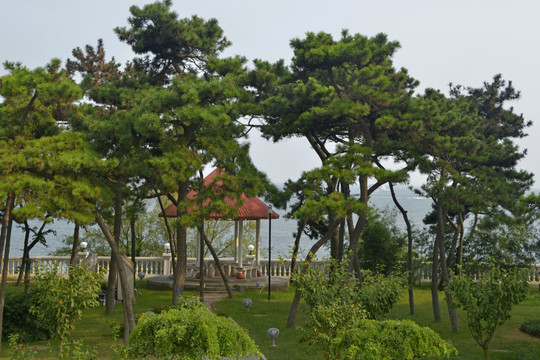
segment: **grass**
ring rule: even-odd
[[[239,324],[247,329],[249,333],[269,360],[276,359],[304,359],[314,360],[323,359],[321,353],[315,348],[299,342],[300,332],[299,328],[289,329],[285,327],[293,292],[291,290],[282,292],[273,292],[271,301],[267,301],[267,293],[252,291],[236,294],[233,299],[226,298],[215,304],[218,314],[231,317]],[[520,325],[524,320],[540,319],[540,292],[531,288],[530,294],[524,302],[514,308],[511,319],[497,330],[490,346],[490,360],[531,360],[540,358],[540,339],[526,334],[519,330]],[[391,319],[411,319],[423,326],[428,326],[439,333],[443,338],[452,342],[459,352],[457,359],[483,359],[482,350],[473,340],[462,317],[460,317],[460,332],[453,333],[450,327],[444,297],[441,293],[441,309],[443,320],[437,323],[433,322],[430,292],[428,288],[417,288],[415,292],[416,315],[410,317],[407,297],[405,293],[387,316]],[[105,315],[103,307],[89,310],[77,324],[76,337],[97,348],[100,359],[112,359],[111,346],[121,344],[121,339],[114,342],[110,322],[122,323],[122,305],[117,305],[113,316]],[[144,282],[139,282],[138,286],[144,295],[136,300],[135,313],[142,313],[150,310],[155,306],[165,306],[171,303],[171,292],[147,290]],[[278,327],[280,332],[276,347],[272,347],[272,342],[265,332],[272,327]],[[301,305],[296,325],[301,326],[306,320],[306,314]],[[248,313],[241,303],[244,298],[253,299],[253,305]],[[3,350],[0,354],[0,359],[10,359],[10,351],[4,342]],[[37,358],[44,359],[51,358],[47,350],[40,350]],[[47,341],[25,344],[28,346],[47,346]],[[186,293],[188,297],[196,294]]]

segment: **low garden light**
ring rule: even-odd
[[[252,255],[252,251],[253,252],[255,247],[253,247],[255,246],[251,244],[249,245],[248,246],[249,255]]]
[[[170,245],[169,243],[165,243],[164,246],[165,252],[167,255],[170,251]]]
[[[86,242],[82,242],[81,241],[80,246],[83,251],[86,250],[86,249],[88,245],[88,243]]]

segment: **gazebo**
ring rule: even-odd
[[[236,210],[237,214],[235,218],[230,218],[226,217],[222,214],[212,212],[209,217],[210,219],[221,220],[232,220],[235,222],[234,231],[235,247],[234,252],[234,265],[240,269],[244,268],[244,263],[242,251],[243,237],[243,224],[244,220],[256,220],[255,255],[254,264],[246,264],[253,265],[258,268],[260,264],[260,220],[269,218],[268,208],[270,207],[257,197],[247,197],[244,192],[240,196],[241,202],[240,206],[237,205],[236,199],[227,198],[223,199],[226,203]],[[216,176],[224,173],[223,169],[214,169],[211,173],[204,178],[204,186],[208,186],[216,182]],[[177,209],[175,205],[171,204],[165,210],[166,217],[177,217]],[[196,196],[198,192],[191,190],[187,196],[193,200]],[[279,215],[272,210],[271,219],[278,219]],[[201,245],[202,240],[199,233],[197,244],[198,250]],[[199,260],[199,252],[197,249],[197,263]],[[209,201],[203,203],[203,206],[208,206]]]

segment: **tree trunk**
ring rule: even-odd
[[[447,215],[447,211],[439,201],[437,204],[437,235],[436,235],[440,256],[441,273],[445,292],[448,311],[452,329],[453,332],[459,332],[457,314],[454,308],[453,303],[452,295],[450,291],[448,286],[450,281],[447,263],[445,258],[444,233],[444,228],[445,220]]]
[[[130,286],[128,285],[130,280],[123,265],[123,258],[120,252],[117,242],[107,226],[98,210],[93,210],[98,224],[111,248],[112,253],[119,263],[117,264],[119,280],[122,288],[123,305],[124,315],[124,343],[127,344],[129,335],[133,330],[135,326],[135,318],[133,310],[133,293],[129,291]]]
[[[205,285],[204,280],[205,268],[204,257],[205,251],[204,246],[204,242],[202,238],[202,233],[201,235],[199,231],[199,237],[198,235],[197,241],[199,241],[199,275],[200,273],[199,280],[199,294],[200,300],[203,304],[204,302],[204,289]],[[204,224],[202,227],[204,228]]]
[[[461,234],[463,229],[462,230],[463,223],[459,220],[457,224],[454,224],[449,218],[449,221],[454,228],[454,234],[452,239],[452,243],[447,257],[446,263],[447,267],[453,268],[454,260],[459,240],[460,234]],[[460,212],[459,217],[459,219],[462,219],[462,216]]]
[[[24,231],[25,235],[23,249],[23,254],[19,271],[18,280],[17,278],[16,286],[20,286],[22,282],[24,274],[26,270],[26,264],[28,257],[29,259],[28,248],[28,244],[30,233],[30,228],[28,223],[25,219],[24,224]]]
[[[9,253],[12,219],[12,210],[14,206],[15,196],[13,192],[9,192],[7,197],[5,210],[2,219],[2,223],[0,233],[0,257],[5,249],[5,251],[2,261],[2,279],[0,289],[0,350],[2,344],[3,318],[7,280],[7,273],[9,257]]]
[[[335,220],[331,225],[326,234],[312,246],[304,262],[303,267],[303,272],[308,268],[313,257],[320,248],[322,246],[328,241],[341,222],[341,220]],[[301,298],[301,292],[297,289],[292,303],[287,322],[287,327],[290,328],[294,327],[299,305]]]
[[[178,253],[177,256],[177,261],[173,269],[173,285],[172,304],[176,305],[180,296],[182,296],[183,289],[185,284],[187,264],[187,246],[186,242],[187,234],[185,226],[179,221],[177,221],[176,227],[177,239],[176,237],[177,244],[176,248]],[[186,212],[180,202],[186,199],[188,191],[188,185],[187,181],[180,181],[178,188],[177,215],[177,219],[181,219]]]
[[[73,235],[73,242],[70,260],[70,266],[74,266],[76,258],[77,253],[77,249],[79,245],[79,232],[80,226],[76,221],[75,223]]]
[[[170,248],[171,254],[172,263],[173,269],[175,266],[175,248],[172,233],[169,222],[168,221],[163,203],[160,196],[157,197],[158,200],[164,221],[167,231]]]
[[[292,253],[291,264],[290,274],[292,275],[293,274],[295,270],[298,253],[299,250],[300,240],[305,227],[305,221],[301,221],[299,225],[298,226]]]
[[[115,293],[119,268],[122,267],[121,258],[116,258],[115,252],[111,252],[111,257],[109,265],[108,283],[107,287],[106,302],[106,314],[114,314],[114,309],[116,300]],[[121,233],[121,227],[123,200],[122,198],[123,184],[117,184],[114,203],[114,212],[113,235],[117,248],[118,246]]]
[[[135,223],[136,217],[134,213],[130,220],[131,236],[131,258],[134,268],[133,280],[134,290],[136,287],[137,268],[136,259],[136,230]]]
[[[204,230],[204,226],[203,228],[202,226],[198,228],[201,235],[206,245],[210,251],[212,255],[217,268],[220,273],[221,276],[229,298],[233,298],[233,294],[230,287],[228,282],[227,277],[220,262],[219,257],[210,241],[207,237]]]
[[[109,263],[109,269],[107,285],[107,291],[105,300],[106,302],[106,313],[110,315],[114,314],[114,309],[116,300],[115,293],[116,282],[118,270],[117,264],[118,260],[115,256],[113,252],[111,252],[111,257]]]
[[[360,237],[366,223],[367,219],[367,214],[359,214],[356,223],[354,227],[354,231],[350,233],[349,260],[349,270],[354,272],[358,278],[361,278],[360,264],[358,258],[358,246]],[[367,176],[359,176],[360,190],[360,196],[359,201],[367,206],[368,200],[368,180]]]
[[[414,292],[413,288],[414,284],[413,271],[413,246],[412,229],[411,224],[408,217],[408,213],[402,206],[399,202],[395,194],[393,183],[389,182],[390,189],[392,198],[394,203],[401,213],[406,225],[407,230],[408,246],[408,253],[407,270],[409,303],[410,315],[415,315],[414,296]]]
[[[432,303],[434,319],[435,322],[441,322],[441,317],[440,306],[438,292],[438,259],[439,255],[438,244],[438,240],[436,236],[436,238],[433,247],[432,273],[431,289],[432,299]]]

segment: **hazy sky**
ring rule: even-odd
[[[303,36],[307,31],[332,33],[337,39],[342,29],[369,36],[382,32],[402,44],[394,59],[395,67],[406,67],[412,76],[420,81],[420,90],[430,87],[446,91],[448,83],[479,87],[499,72],[522,93],[521,99],[513,104],[514,108],[535,124],[528,129],[529,137],[519,141],[520,147],[528,149],[528,156],[519,166],[536,174],[536,187],[539,187],[540,165],[537,155],[540,151],[540,109],[535,101],[540,92],[536,84],[540,79],[540,49],[536,41],[540,33],[540,23],[537,19],[540,9],[539,0],[409,0],[365,1],[275,0],[269,1],[247,0],[177,1],[172,5],[181,18],[195,14],[206,19],[216,18],[233,44],[224,55],[240,54],[251,60],[257,58],[273,61],[280,59],[290,60],[292,52],[289,46],[289,39]],[[0,61],[19,61],[29,68],[43,66],[54,56],[64,61],[71,55],[72,48],[95,44],[99,38],[104,39],[106,53],[123,63],[133,57],[130,48],[116,39],[113,28],[126,25],[130,5],[141,6],[151,1],[119,0],[2,0],[0,10]],[[255,164],[277,183],[297,177],[301,171],[317,166],[318,162],[306,142],[300,139],[278,144],[269,143],[252,133],[252,157]],[[412,182],[417,184],[420,178],[413,176]]]

